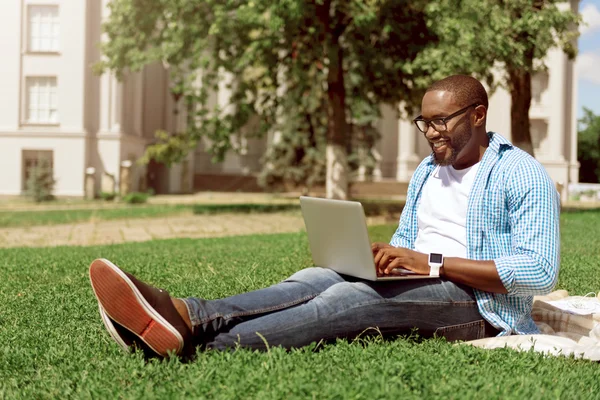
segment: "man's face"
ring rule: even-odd
[[[461,162],[474,156],[471,152],[476,152],[480,151],[476,147],[468,145],[473,135],[470,115],[473,109],[471,108],[464,113],[454,117],[446,122],[447,131],[443,132],[439,132],[430,127],[425,135],[434,154],[434,159],[437,164],[443,166],[461,164]],[[427,120],[437,118],[442,118],[451,115],[465,106],[464,104],[456,104],[451,93],[446,91],[432,91],[425,94],[422,101],[422,117]]]

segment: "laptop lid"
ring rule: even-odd
[[[301,196],[300,202],[313,261],[316,266],[329,268],[341,273],[369,280],[377,280],[373,257],[363,208],[361,203],[353,201],[335,200]]]

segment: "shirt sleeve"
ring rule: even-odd
[[[403,209],[400,219],[398,227],[395,232],[390,241],[390,245],[395,247],[412,248],[412,244],[410,238],[410,216],[412,212],[412,207],[414,207],[414,199],[411,200],[410,191],[407,195],[407,200]]]
[[[539,163],[532,159],[524,162],[514,168],[512,173],[507,178],[507,205],[511,230],[511,255],[498,258],[494,260],[498,273],[503,284],[509,294],[522,296],[547,294],[555,287],[558,276],[560,257],[560,245],[559,222],[560,205],[559,196],[552,181]]]

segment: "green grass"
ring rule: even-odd
[[[264,204],[242,203],[240,204],[208,204],[186,205],[123,205],[112,208],[84,209],[51,210],[5,211],[0,212],[0,227],[25,227],[49,225],[78,223],[94,221],[101,221],[140,218],[150,218],[199,214],[238,213],[268,213],[295,210],[299,210],[299,206],[294,204]]]
[[[0,212],[0,227],[24,227],[75,223],[95,221],[134,218],[161,217],[167,216],[192,214],[192,206],[184,205],[123,205],[115,208],[81,209],[50,210],[6,211]]]
[[[144,361],[141,354],[126,355],[110,340],[101,323],[87,276],[89,261],[100,256],[108,258],[147,281],[170,290],[172,295],[216,298],[254,289],[277,282],[294,271],[311,265],[306,239],[303,234],[282,234],[191,240],[171,240],[97,247],[20,248],[0,250],[0,398],[30,399],[79,398],[142,398],[146,399],[193,398],[255,398],[259,399],[306,398],[360,399],[482,398],[575,399],[598,398],[600,391],[600,370],[597,363],[561,357],[545,357],[533,352],[521,353],[506,349],[488,350],[452,345],[438,339],[421,341],[403,338],[392,341],[373,339],[327,345],[317,352],[309,348],[288,352],[275,348],[268,353],[247,351],[201,353],[195,362],[184,364],[176,359]],[[558,287],[577,294],[600,290],[600,255],[600,211],[563,214],[562,265]],[[371,240],[386,241],[394,230],[394,226],[371,227]]]
[[[265,203],[213,204],[147,205],[120,205],[115,207],[91,209],[79,209],[75,208],[56,210],[0,211],[0,227],[25,227],[49,225],[78,223],[94,221],[102,221],[124,219],[176,216],[197,214],[198,215],[207,215],[225,213],[240,213],[247,214],[252,213],[299,212],[300,208],[299,203],[277,203],[273,204]],[[393,201],[378,201],[362,200],[366,216],[383,215],[396,219],[402,210],[403,202]]]

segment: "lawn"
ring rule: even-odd
[[[63,224],[84,223],[88,222],[142,218],[151,218],[188,215],[204,215],[224,213],[240,213],[244,214],[255,213],[300,212],[300,206],[298,201],[291,203],[253,203],[209,204],[165,204],[159,205],[153,204],[135,205],[119,204],[105,208],[101,207],[95,208],[77,208],[77,203],[66,209],[54,210],[34,209],[23,211],[0,211],[0,228],[15,227],[26,227]],[[366,216],[386,216],[395,221],[402,210],[404,202],[385,200],[367,200],[363,199],[362,202]]]
[[[600,366],[596,363],[561,357],[545,357],[536,353],[518,353],[508,349],[486,350],[448,344],[442,340],[418,340],[403,337],[393,341],[374,339],[328,345],[316,352],[309,348],[288,352],[275,348],[267,353],[246,351],[201,353],[195,362],[185,364],[176,359],[145,362],[141,354],[126,354],[111,341],[100,320],[87,275],[88,262],[98,257],[106,257],[149,282],[169,289],[174,296],[194,295],[215,298],[254,289],[279,281],[294,271],[311,265],[306,238],[301,234],[282,234],[191,240],[170,240],[107,246],[0,250],[0,398],[158,398],[247,398],[270,399],[295,398],[373,399],[451,398],[582,399],[600,397]],[[600,290],[600,254],[600,211],[563,214],[562,265],[558,287],[578,295]],[[372,241],[388,240],[395,227],[387,225],[370,228]]]
[[[299,211],[299,205],[293,204],[275,204],[241,203],[239,204],[188,204],[140,205],[119,205],[108,208],[85,209],[77,208],[58,210],[52,210],[0,211],[0,228],[7,227],[27,227],[49,225],[81,223],[96,221],[102,221],[141,218],[149,218],[201,214],[234,213],[263,213],[289,211]]]

